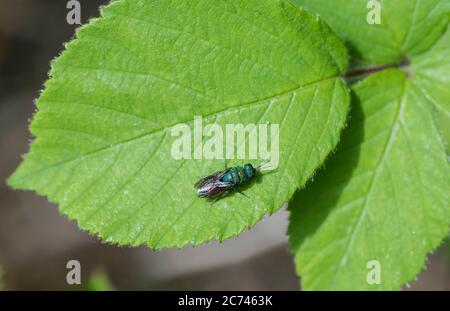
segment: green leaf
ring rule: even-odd
[[[293,0],[311,12],[319,14],[346,42],[355,56],[363,60],[369,61],[380,64],[396,64],[408,57],[418,55],[428,50],[441,37],[447,26],[449,16],[450,0],[379,0],[381,7],[381,24],[368,24],[367,15],[372,11],[373,7],[368,8],[368,0]]]
[[[102,17],[77,30],[77,37],[52,65],[51,77],[37,103],[38,110],[29,129],[36,138],[32,143],[30,152],[8,182],[12,187],[33,190],[58,203],[62,212],[78,222],[79,227],[113,243],[137,245],[145,244],[153,248],[183,246],[188,243],[198,244],[215,238],[221,240],[234,236],[256,223],[267,213],[273,213],[282,206],[324,160],[337,143],[341,129],[345,122],[349,101],[348,91],[340,76],[347,66],[346,50],[339,38],[321,21],[285,0],[178,0],[150,1],[123,0],[113,2],[102,10]],[[280,124],[280,163],[278,169],[263,176],[261,181],[245,190],[250,199],[237,195],[225,198],[213,205],[197,197],[193,186],[197,178],[224,168],[224,160],[174,160],[170,152],[173,141],[169,131],[175,124],[186,123],[192,128],[194,115],[202,115],[204,124],[265,123]],[[228,162],[229,166],[245,163],[237,160]]]
[[[108,276],[104,271],[100,270],[96,271],[94,271],[90,276],[86,285],[83,289],[83,290],[88,291],[110,291],[114,290],[114,289]]]
[[[442,119],[449,123],[450,57],[450,32],[447,32],[430,52],[411,58],[412,65],[407,70],[408,76],[401,70],[389,70],[369,77],[355,86],[349,125],[346,129],[337,151],[309,187],[296,195],[290,207],[291,217],[289,228],[290,248],[294,252],[297,271],[302,277],[302,287],[306,289],[397,289],[414,278],[424,265],[427,253],[435,249],[448,234],[450,218],[449,188],[450,184],[450,171],[445,150],[446,146],[436,116],[437,110]],[[372,260],[378,260],[381,270],[381,284],[372,284],[367,283],[368,263]]]
[[[450,29],[447,30],[440,41],[428,52],[413,58],[413,63],[411,68],[413,77],[412,81],[417,88],[419,88],[429,104],[433,107],[433,115],[440,133],[445,143],[447,155],[450,154],[450,75]]]

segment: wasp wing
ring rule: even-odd
[[[222,177],[224,176],[227,171],[220,171],[205,177],[198,180],[195,186],[198,190],[197,191],[198,196],[202,197],[213,198],[221,196],[226,192],[232,187],[232,182],[227,182],[221,181]]]
[[[216,172],[208,176],[204,177],[200,179],[195,183],[194,187],[198,189],[203,187],[208,184],[213,184],[219,182],[220,178],[223,176],[224,172],[219,172]]]

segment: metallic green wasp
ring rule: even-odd
[[[223,171],[219,171],[202,178],[196,182],[195,187],[197,190],[197,196],[207,198],[216,201],[226,196],[232,192],[236,191],[244,195],[239,189],[244,185],[247,184],[260,174],[263,164],[255,168],[250,164],[245,164],[243,167],[239,166],[227,168]]]

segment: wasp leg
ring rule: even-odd
[[[241,191],[238,190],[237,192],[249,199],[250,199],[250,197],[246,195],[246,194]]]
[[[226,191],[224,192],[220,195],[217,197],[213,199],[212,200],[210,204],[211,205],[212,205],[221,199],[229,194],[229,191]]]

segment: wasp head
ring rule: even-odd
[[[245,164],[244,167],[244,171],[247,177],[250,179],[254,177],[255,177],[256,173],[256,169],[250,164]]]

